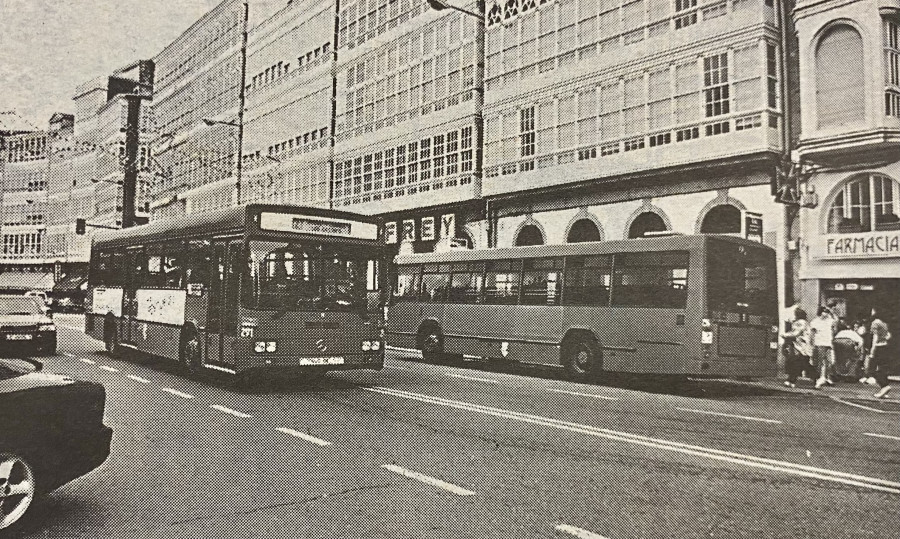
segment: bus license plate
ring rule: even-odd
[[[34,337],[30,334],[10,334],[6,336],[8,340],[30,340]]]
[[[335,365],[344,364],[344,358],[339,356],[335,357],[312,357],[300,358],[299,363],[301,365]]]

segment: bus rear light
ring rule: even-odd
[[[704,328],[710,328],[712,327],[711,320],[708,318],[704,318],[701,323],[701,327]]]
[[[713,342],[713,332],[705,330],[701,332],[701,344],[706,345],[711,345]]]

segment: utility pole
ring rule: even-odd
[[[142,97],[136,93],[125,96],[127,103],[127,116],[125,140],[125,154],[123,186],[122,228],[128,228],[134,226],[135,216],[135,202],[137,189],[140,109]]]

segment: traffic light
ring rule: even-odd
[[[86,219],[82,218],[76,218],[75,225],[75,231],[76,235],[84,235],[86,232]]]

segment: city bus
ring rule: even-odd
[[[737,237],[718,235],[670,235],[615,241],[455,251],[397,256],[386,335],[391,347],[420,351],[426,361],[465,357],[497,359],[563,367],[573,379],[595,378],[605,371],[707,377],[759,377],[777,374],[777,308],[776,263],[774,250],[762,244]]]
[[[92,245],[85,327],[87,334],[104,342],[107,350],[115,356],[128,349],[177,361],[192,372],[207,368],[234,374],[250,370],[292,368],[313,379],[330,370],[383,368],[384,305],[380,270],[384,249],[377,219],[337,211],[279,205],[253,204],[159,221],[118,231],[105,231],[96,236]]]

